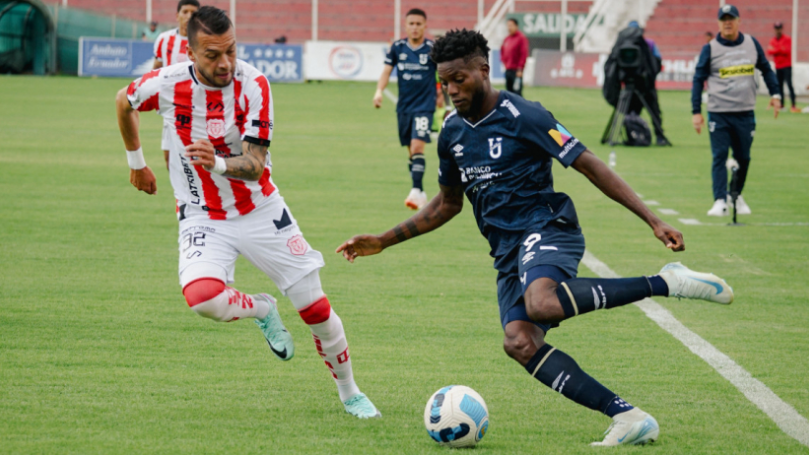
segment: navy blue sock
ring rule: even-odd
[[[652,290],[652,296],[669,296],[669,289],[667,284],[663,278],[658,275],[654,275],[656,276],[647,277]]]
[[[591,409],[604,413],[611,409],[611,406],[618,396],[584,372],[571,357],[547,344],[544,344],[525,366],[526,370],[539,381],[549,387],[575,402]]]
[[[426,162],[423,154],[413,154],[410,159],[410,169],[413,187],[423,191],[423,187],[422,182],[426,166]]]
[[[605,414],[610,417],[613,417],[617,414],[628,411],[634,408],[634,407],[619,397],[617,395],[610,403],[604,413]]]
[[[564,281],[557,287],[557,296],[563,308],[566,319],[578,315],[601,309],[608,309],[639,301],[644,298],[652,296],[653,288],[651,281],[645,277],[631,278],[607,279],[575,278]]]

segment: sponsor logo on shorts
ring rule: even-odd
[[[304,255],[308,249],[308,246],[304,238],[299,233],[288,240],[287,245],[289,247],[291,254],[296,255]]]

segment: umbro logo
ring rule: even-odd
[[[456,157],[463,156],[462,150],[465,148],[460,144],[458,144],[452,149],[455,153],[455,155]]]

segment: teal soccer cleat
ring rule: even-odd
[[[346,412],[361,419],[381,417],[381,414],[371,401],[367,397],[364,393],[359,393],[352,396],[343,403],[345,407]]]
[[[659,436],[659,426],[656,420],[652,416],[636,407],[626,412],[618,414],[613,417],[613,422],[606,432],[603,441],[591,443],[592,446],[642,445],[648,443],[654,442]]]
[[[271,296],[267,294],[258,294],[253,296],[254,299],[263,299],[269,303],[270,310],[267,316],[263,320],[256,319],[256,323],[262,331],[272,352],[280,359],[284,361],[290,360],[294,355],[294,344],[291,336],[284,326],[277,308],[275,299]]]
[[[661,269],[659,276],[664,279],[668,286],[670,297],[678,297],[694,299],[700,299],[727,305],[733,302],[734,296],[732,288],[722,279],[715,275],[710,273],[702,273],[691,270],[678,262],[668,264]]]

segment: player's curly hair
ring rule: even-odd
[[[467,62],[476,57],[482,57],[488,62],[489,49],[487,40],[479,31],[464,29],[460,30],[457,29],[449,31],[443,38],[438,39],[435,43],[431,52],[431,58],[436,64],[462,58]]]

